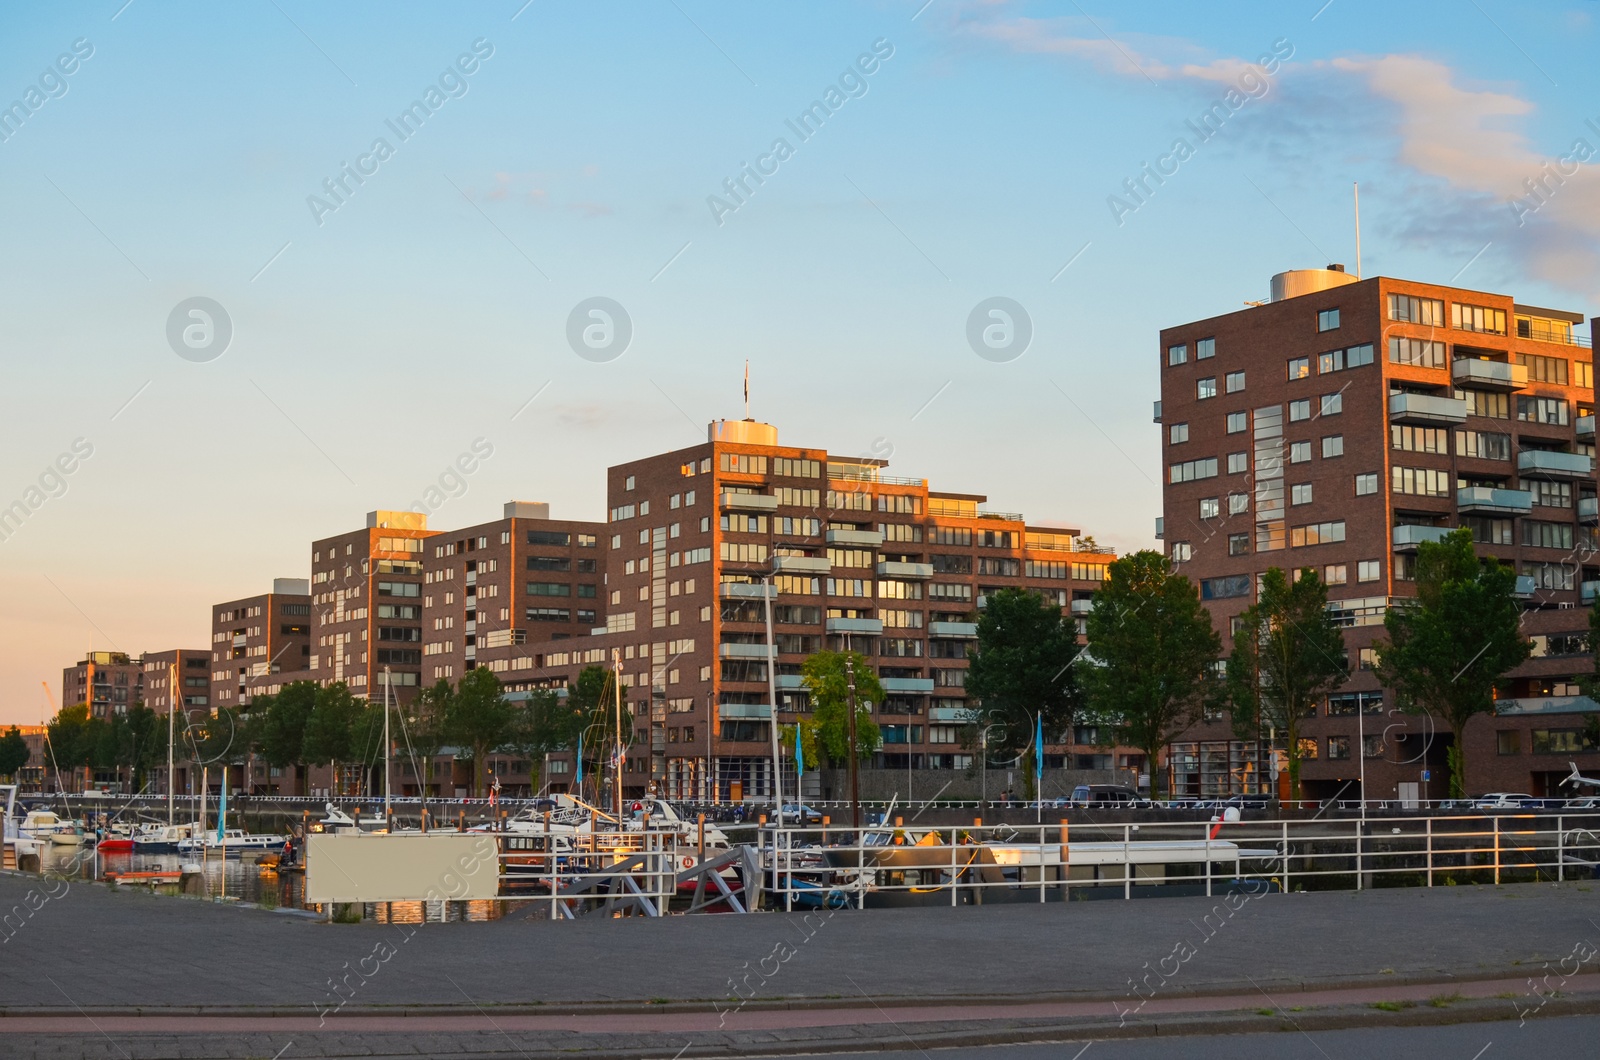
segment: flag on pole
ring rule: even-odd
[[[1036,791],[1042,783],[1043,761],[1042,716],[1042,711],[1036,718],[1035,763]]]
[[[501,786],[499,778],[496,773],[492,778],[492,782],[489,795],[489,805],[494,808],[497,804]]]
[[[803,775],[804,769],[804,763],[801,727],[797,720],[795,728],[795,755],[797,776]]]
[[[225,833],[225,825],[227,810],[228,786],[228,775],[227,766],[224,764],[222,778],[220,802],[217,827],[217,841],[219,845],[223,844]]]

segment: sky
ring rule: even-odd
[[[1273,272],[1356,261],[1351,185],[1360,183],[1362,271],[1509,293],[1524,303],[1600,313],[1600,2],[1361,3],[1356,0],[1134,4],[924,0],[786,5],[671,0],[628,3],[325,4],[280,0],[225,5],[111,1],[11,7],[1,16],[0,116],[0,358],[0,505],[25,514],[0,525],[0,722],[35,723],[58,702],[61,670],[92,650],[148,651],[207,645],[211,604],[267,591],[273,577],[308,577],[311,540],[361,527],[367,510],[425,508],[435,529],[493,520],[507,499],[548,500],[555,518],[603,519],[606,466],[703,441],[708,420],[743,416],[742,375],[749,361],[752,416],[779,425],[780,441],[890,459],[890,471],[1087,533],[1122,552],[1151,546],[1159,510],[1158,330],[1265,299]],[[458,486],[446,472],[473,447],[490,452]]]

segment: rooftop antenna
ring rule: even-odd
[[[748,422],[751,418],[750,413],[749,374],[749,362],[747,358],[744,373],[744,394],[745,418]]]
[[[1362,277],[1359,203],[1359,182],[1353,182],[1355,233],[1355,253],[1356,273],[1358,282]]]

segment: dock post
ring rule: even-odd
[[[1061,888],[1063,901],[1067,900],[1069,890],[1068,873],[1070,861],[1069,846],[1069,823],[1067,817],[1061,817],[1060,822],[1059,849],[1060,865],[1059,874],[1062,886]]]

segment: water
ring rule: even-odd
[[[300,909],[325,914],[332,912],[323,904],[304,902],[304,875],[297,872],[282,872],[260,865],[257,851],[221,860],[214,856],[203,863],[198,856],[187,854],[96,853],[92,846],[72,847],[49,845],[41,851],[40,871],[88,881],[105,881],[108,873],[135,871],[179,871],[186,867],[200,866],[201,872],[184,876],[181,883],[154,887],[131,885],[163,895],[204,900],[236,900],[265,907]],[[380,923],[405,924],[497,920],[519,909],[523,903],[504,900],[480,900],[463,902],[403,902],[369,903],[362,906],[362,918]]]

